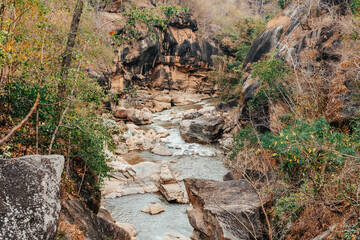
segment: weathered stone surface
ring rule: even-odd
[[[114,117],[124,120],[127,120],[128,116],[128,109],[127,109],[123,107],[116,107],[114,111],[113,112]]]
[[[196,240],[237,240],[254,239],[253,235],[258,239],[263,239],[262,224],[260,220],[259,201],[257,194],[248,183],[244,180],[229,181],[225,182],[201,179],[185,179],[184,181],[191,205],[188,207],[187,211],[190,223],[194,229],[191,239]]]
[[[112,173],[112,177],[105,180],[103,190],[102,188],[104,198],[114,198],[134,194],[150,193],[154,192],[158,192],[159,190],[156,184],[159,182],[161,164],[157,164],[150,162],[145,162],[132,166],[128,164],[124,164],[116,162],[111,164],[116,172]]]
[[[62,203],[61,217],[63,221],[65,221],[73,225],[76,225],[80,230],[84,232],[85,239],[90,240],[106,239],[121,240],[131,240],[130,234],[125,230],[114,223],[110,222],[105,219],[94,214],[81,203],[81,201],[76,199],[77,200],[63,200]]]
[[[134,239],[135,236],[136,238],[137,232],[136,234],[135,228],[132,224],[124,223],[116,223],[116,225],[117,225],[128,232],[132,238],[132,240]]]
[[[145,108],[141,110],[140,110],[132,108],[127,111],[127,118],[131,121],[138,125],[143,125],[150,124],[153,122],[151,110]]]
[[[64,164],[64,157],[55,155],[53,156],[28,156],[6,160],[0,158],[0,239],[8,240],[19,239],[32,239],[51,240],[56,238],[58,223],[60,212],[60,179]]]
[[[125,146],[119,144],[117,153],[120,154],[126,153],[129,150],[143,150],[148,151],[153,150],[155,146],[160,144],[162,141],[161,139],[170,135],[167,131],[162,131],[156,132],[151,129],[146,132],[142,130],[137,130],[131,127],[133,125],[128,125],[131,126],[129,130],[122,135],[122,137],[125,141]],[[168,155],[172,155],[171,151],[167,149],[162,146],[155,147],[154,154],[159,153],[160,155],[164,154]]]
[[[215,116],[213,117],[203,117],[197,118],[193,120],[185,120],[181,122],[180,131],[181,129],[181,135],[186,142],[209,143],[214,142],[221,136],[223,128],[224,120],[220,117]]]
[[[161,167],[160,172],[160,184],[171,184],[176,183],[176,179],[175,178],[172,174],[169,167],[169,163],[165,162],[164,162]]]
[[[97,216],[101,217],[110,222],[116,223],[115,222],[117,221],[115,220],[114,220],[110,213],[105,209],[104,208],[100,208],[99,212],[98,212]]]
[[[162,156],[172,156],[173,154],[169,149],[164,146],[157,144],[156,144],[152,150],[151,152],[157,155]]]
[[[155,111],[159,111],[170,108],[172,104],[177,105],[189,104],[194,102],[204,94],[208,97],[216,92],[215,83],[208,78],[208,72],[212,70],[212,56],[221,53],[211,39],[203,39],[196,34],[197,28],[197,21],[188,13],[180,13],[171,18],[165,31],[159,31],[160,38],[156,40],[152,39],[144,33],[142,39],[122,45],[115,60],[116,66],[111,76],[112,87],[111,91],[115,93],[121,91],[126,87],[131,87],[136,86],[143,90],[151,89],[151,93],[158,92],[162,92],[161,95],[165,95],[164,90],[177,93],[180,93],[179,97],[171,96],[171,101],[158,100],[153,98],[145,103],[148,108]],[[198,96],[195,98],[191,98],[190,93]],[[136,101],[128,101],[132,104],[137,105]],[[184,96],[180,94],[185,92],[190,92]]]
[[[159,189],[162,194],[163,194],[167,201],[172,202],[170,201],[175,201],[179,203],[185,204],[188,203],[188,199],[185,197],[185,193],[184,191],[178,183],[172,183],[170,184],[160,184]]]
[[[173,175],[170,170],[168,162],[163,162],[160,171],[160,176],[158,184],[159,191],[163,194],[167,201],[172,202],[170,201],[175,201],[182,204],[188,203],[188,200],[186,196],[184,191],[178,182],[178,181]]]
[[[166,233],[164,236],[163,240],[190,240],[190,239],[178,233]]]
[[[156,215],[161,213],[165,211],[163,207],[160,203],[156,203],[149,206],[145,207],[141,210],[141,211],[145,213],[148,213],[152,215]]]

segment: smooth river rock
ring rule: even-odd
[[[161,156],[172,156],[173,154],[167,147],[157,144],[156,144],[152,150],[151,152],[154,154]]]
[[[259,200],[257,195],[253,188],[244,180],[227,181],[225,182],[212,180],[196,179],[185,179],[184,181],[191,205],[187,209],[188,216],[190,223],[194,229],[191,239],[196,240],[245,240],[256,239],[263,239],[263,228],[260,217],[259,204]]]
[[[28,156],[6,160],[0,158],[0,239],[5,240],[21,239],[48,240],[56,239],[60,211],[60,181],[64,163],[64,157],[56,155],[50,156],[43,156],[38,155],[34,156]]]
[[[156,215],[161,213],[165,211],[165,210],[161,204],[160,203],[157,203],[153,204],[149,206],[144,207],[141,211],[145,213],[148,213],[152,215]]]

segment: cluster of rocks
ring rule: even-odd
[[[283,126],[282,117],[287,115],[290,110],[287,100],[266,101],[254,109],[249,108],[248,104],[261,86],[260,82],[251,76],[251,71],[253,63],[266,58],[268,53],[276,50],[277,58],[282,59],[297,72],[296,85],[301,89],[308,84],[308,75],[314,76],[322,90],[318,90],[320,95],[324,93],[324,114],[327,120],[333,125],[339,126],[350,122],[359,116],[359,111],[355,111],[360,107],[360,100],[355,97],[357,91],[356,84],[358,77],[353,69],[358,59],[349,57],[347,45],[343,43],[342,35],[345,31],[342,21],[328,21],[335,15],[347,15],[347,4],[342,1],[328,1],[324,0],[313,4],[306,3],[302,4],[293,3],[279,15],[268,23],[266,28],[254,41],[244,62],[244,73],[242,91],[239,97],[240,101],[239,114],[238,118],[240,122],[247,122],[251,120],[253,125],[261,131],[268,131],[279,132]],[[312,93],[313,89],[300,90],[303,96],[307,90]],[[287,81],[284,86],[290,86]]]
[[[187,203],[188,201],[184,191],[179,184],[180,179],[176,179],[170,170],[168,161],[158,164],[150,162],[143,162],[136,165],[129,165],[124,160],[120,161],[118,157],[118,161],[114,161],[108,164],[116,171],[111,174],[113,177],[105,181],[103,192],[104,198],[115,198],[128,195],[135,194],[151,193],[160,191],[168,201],[174,201],[180,203]]]
[[[188,92],[192,94],[199,93],[208,95],[208,97],[216,91],[215,83],[208,76],[208,72],[212,70],[212,56],[221,53],[216,46],[211,40],[202,38],[196,33],[198,29],[196,21],[190,13],[179,13],[170,19],[167,28],[163,31],[158,32],[159,36],[158,40],[144,37],[138,41],[134,41],[125,43],[119,48],[118,55],[115,59],[116,66],[113,70],[111,76],[112,87],[111,91],[117,93],[125,89],[123,88],[136,86],[141,89],[151,89],[153,92],[167,90],[171,92],[177,92],[181,93]],[[182,95],[178,98],[172,96],[172,99],[182,101]]]
[[[130,151],[137,150],[150,151],[156,155],[165,156],[172,156],[173,154],[169,149],[164,146],[164,138],[168,137],[169,133],[165,130],[156,130],[151,129],[147,131],[138,129],[140,128],[133,124],[126,124],[127,131],[121,137],[117,136],[114,136],[114,141],[117,145],[116,153],[120,155],[126,154]]]
[[[113,115],[118,119],[126,121],[130,121],[138,125],[144,125],[151,124],[153,121],[152,117],[152,113],[149,109],[145,108],[141,109],[141,110],[133,108],[117,107],[113,110]]]

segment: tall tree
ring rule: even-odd
[[[59,94],[59,99],[60,103],[65,97],[66,93],[66,82],[68,77],[70,65],[71,65],[74,46],[75,46],[75,42],[78,32],[78,28],[80,23],[81,17],[83,10],[84,4],[83,0],[77,0],[77,2],[74,11],[70,29],[68,36],[68,38],[66,48],[63,54],[62,59],[60,77],[61,78],[58,86]]]

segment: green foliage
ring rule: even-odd
[[[99,183],[101,183],[102,179],[107,176],[107,174],[110,170],[106,163],[107,156],[104,151],[104,147],[106,146],[111,149],[114,149],[112,138],[108,128],[104,124],[102,120],[96,117],[92,118],[91,117],[81,118],[82,117],[74,118],[70,117],[68,121],[68,125],[71,126],[71,141],[73,144],[71,153],[72,157],[80,157],[84,162],[100,180]],[[96,183],[95,179],[93,183]]]
[[[272,213],[274,217],[276,217],[280,219],[286,219],[286,222],[282,224],[286,224],[295,220],[300,214],[304,208],[303,204],[302,203],[304,202],[305,198],[302,194],[297,192],[298,193],[292,193],[287,196],[281,198],[275,199],[274,200],[275,204],[272,209]]]
[[[234,61],[233,63],[228,63],[226,56],[212,56],[212,60],[216,68],[215,71],[210,72],[210,77],[218,86],[218,90],[221,94],[221,98],[224,100],[231,99],[234,95],[234,91],[240,83],[242,75],[241,69],[242,67],[238,61]]]
[[[94,28],[96,20],[94,10],[86,4],[85,5],[75,45],[72,63],[66,83],[66,97],[59,102],[58,87],[60,76],[62,54],[67,38],[73,11],[76,1],[72,0],[68,1],[14,0],[16,1],[6,1],[0,5],[0,112],[4,114],[1,118],[0,134],[3,136],[26,116],[33,105],[38,93],[40,97],[40,103],[37,111],[23,127],[12,138],[5,149],[0,150],[0,154],[7,157],[10,153],[15,156],[20,156],[24,154],[34,154],[38,140],[39,154],[48,154],[51,140],[55,130],[59,124],[59,119],[71,98],[70,107],[56,135],[52,153],[67,156],[70,148],[70,156],[84,162],[95,177],[93,183],[98,184],[109,170],[106,164],[105,146],[113,151],[111,133],[112,129],[103,124],[103,120],[97,117],[101,110],[100,106],[105,96],[104,91],[97,82],[91,79],[82,71],[84,63],[88,66],[108,63],[112,61],[112,55],[105,52],[111,49],[113,55],[113,51],[104,41],[106,36]],[[99,63],[99,55],[109,55],[100,59],[104,61]],[[70,99],[70,93],[73,88],[74,91]],[[36,132],[38,128],[38,138]]]
[[[279,177],[278,184],[270,191],[273,202],[270,212],[275,235],[273,239],[280,239],[285,236],[290,223],[296,222],[303,213],[305,209],[315,204],[334,203],[341,203],[348,207],[352,207],[357,214],[360,210],[360,202],[358,201],[359,171],[358,167],[360,146],[360,121],[356,120],[351,123],[351,134],[334,129],[325,119],[322,118],[308,122],[302,120],[290,121],[287,126],[278,135],[268,132],[263,134],[255,132],[256,130],[247,127],[239,131],[238,135],[234,140],[234,146],[230,155],[231,160],[243,149],[250,149],[250,153],[256,154],[256,147],[267,154],[266,159],[272,158],[278,162]],[[347,227],[344,231],[344,239],[356,239],[359,235],[359,223]],[[258,136],[259,140],[254,136]]]
[[[253,65],[253,69],[251,74],[252,78],[257,79],[260,85],[259,90],[249,102],[249,106],[251,110],[255,110],[258,106],[263,104],[270,100],[283,99],[289,98],[290,94],[286,87],[286,79],[290,73],[290,69],[284,61],[273,57],[263,60],[258,62]]]
[[[291,0],[278,0],[278,2],[277,2],[279,7],[283,10],[288,6],[289,6],[289,5],[291,2]]]
[[[117,45],[121,45],[124,41],[128,41],[139,40],[144,35],[142,30],[142,26],[144,26],[147,32],[145,33],[153,39],[159,38],[159,34],[157,30],[164,31],[167,27],[169,20],[172,16],[176,16],[180,12],[189,12],[189,8],[180,8],[179,6],[171,5],[162,5],[157,8],[153,8],[147,9],[130,6],[127,7],[126,11],[123,12],[123,15],[127,18],[126,25],[123,31],[120,33],[111,32],[114,41]]]
[[[243,18],[233,25],[220,31],[215,37],[220,42],[226,38],[231,42],[234,47],[234,58],[229,62],[226,57],[216,56],[213,57],[213,62],[215,66],[215,70],[210,73],[210,77],[214,82],[218,84],[220,95],[224,101],[236,96],[236,92],[240,86],[243,73],[243,67],[244,61],[251,47],[253,41],[260,33],[264,29],[265,21],[261,19]]]
[[[285,174],[287,179],[294,182],[298,182],[300,180],[312,178],[316,184],[316,187],[320,187],[326,179],[324,179],[327,173],[337,172],[344,166],[347,156],[354,156],[359,147],[358,143],[353,141],[352,137],[346,134],[333,129],[325,119],[320,119],[314,122],[308,123],[304,121],[297,121],[283,130],[279,136],[275,136],[270,133],[265,134],[261,139],[261,144],[265,149],[269,149],[274,154],[271,156],[281,159],[280,171]]]
[[[355,16],[360,16],[360,0],[352,0],[350,4],[350,8],[352,12]]]
[[[11,147],[9,146],[4,146],[0,148],[0,159],[2,158],[7,159],[5,158],[10,158],[11,156],[11,151],[10,153]]]
[[[248,147],[252,148],[257,144],[258,140],[256,136],[256,133],[253,128],[246,126],[248,127],[242,128],[244,129],[239,130],[236,136],[234,136],[234,143],[229,156],[230,160],[235,160],[235,158],[237,155],[243,148]]]
[[[359,239],[360,235],[360,218],[357,218],[357,220],[355,224],[351,226],[345,226],[346,229],[343,232],[343,234],[344,240],[354,240]]]

